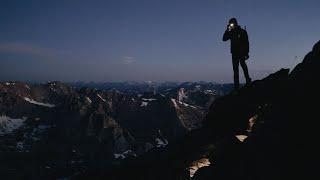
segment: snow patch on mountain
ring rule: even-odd
[[[12,132],[17,129],[18,129],[24,125],[24,121],[28,118],[24,117],[21,119],[17,119],[11,118],[7,116],[0,116],[0,135],[3,135],[8,134]]]
[[[143,107],[148,106],[149,103],[148,102],[156,101],[158,99],[150,98],[142,98],[142,102],[140,106]]]
[[[178,102],[178,103],[183,105],[187,107],[196,108],[196,107],[186,103],[179,101]]]
[[[187,96],[185,92],[185,89],[184,88],[180,88],[178,92],[178,98],[176,98],[180,101],[181,101],[186,98],[187,98]]]
[[[143,107],[148,106],[148,102],[145,102],[143,100],[140,106]]]
[[[10,86],[10,85],[14,86],[16,84],[14,83],[6,82],[5,85]]]
[[[142,98],[143,101],[147,101],[151,102],[152,101],[156,101],[157,99],[152,98],[146,99],[148,98]]]
[[[214,95],[216,93],[212,90],[205,90],[204,92],[205,94],[209,94]]]
[[[24,148],[24,142],[20,141],[16,143],[16,148],[18,151],[19,152],[23,152]]]
[[[115,159],[120,159],[118,158],[122,159],[125,159],[125,156],[122,154],[114,154]]]
[[[171,100],[175,107],[175,108],[179,108],[179,107],[176,102],[176,100],[172,98]]]
[[[86,101],[90,104],[92,103],[92,101],[89,97],[85,97]]]
[[[115,159],[124,159],[131,156],[136,157],[138,156],[131,150],[128,150],[122,153],[115,153],[114,156]]]
[[[103,101],[106,102],[106,100],[99,94],[96,95]]]
[[[157,138],[155,139],[156,143],[156,147],[161,148],[159,147],[164,147],[168,145],[168,141],[166,139],[162,138],[163,139]]]
[[[179,106],[178,104],[188,107],[195,108],[196,110],[197,107],[191,105],[180,101],[172,98],[171,100],[175,107],[176,108],[177,108],[178,110]]]
[[[32,104],[34,104],[47,107],[52,108],[56,106],[53,104],[39,102],[27,97],[24,97],[24,100]]]

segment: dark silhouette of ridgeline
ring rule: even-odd
[[[319,84],[320,80],[320,40],[305,57],[303,61],[299,64],[289,73],[289,69],[283,69],[261,80],[254,81],[252,84],[218,99],[211,105],[210,110],[206,117],[202,128],[192,131],[181,141],[172,144],[166,149],[150,152],[135,159],[128,159],[117,167],[110,169],[90,170],[74,178],[79,179],[112,179],[116,180],[129,179],[154,180],[175,180],[190,179],[187,169],[191,162],[205,156],[209,157],[212,164],[197,171],[193,179],[200,180],[213,179],[217,180],[238,179],[250,180],[255,179],[263,180],[278,179],[317,179],[317,158],[320,152],[316,150],[320,143],[318,130],[320,90]],[[255,122],[250,133],[246,132],[248,120],[255,115]],[[247,133],[248,137],[242,144],[234,135]]]

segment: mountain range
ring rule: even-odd
[[[153,149],[160,149],[178,140],[192,130],[201,127],[202,121],[211,103],[217,98],[231,90],[231,85],[225,85],[201,82],[171,83],[158,84],[142,83],[107,83],[90,85],[86,84],[69,84],[58,82],[38,83],[10,82],[2,82],[0,86],[0,142],[1,174],[9,179],[27,177],[31,179],[40,179],[68,177],[91,168],[97,169],[121,163],[123,159],[139,156]],[[28,166],[23,162],[28,162]]]

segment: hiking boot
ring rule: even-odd
[[[250,78],[246,80],[246,85],[250,85],[252,81],[251,78]]]

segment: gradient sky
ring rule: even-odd
[[[248,62],[249,70],[254,79],[260,78],[283,67],[290,68],[295,66],[320,38],[320,25],[319,20],[320,4],[319,0],[209,0],[68,0],[0,0],[0,81],[18,80],[39,81],[57,80],[62,81],[149,81],[195,81],[199,80],[221,82],[232,82],[232,69],[229,43],[222,42],[222,36],[229,18],[237,17],[240,25],[245,26],[249,34],[250,46],[250,58]]]

